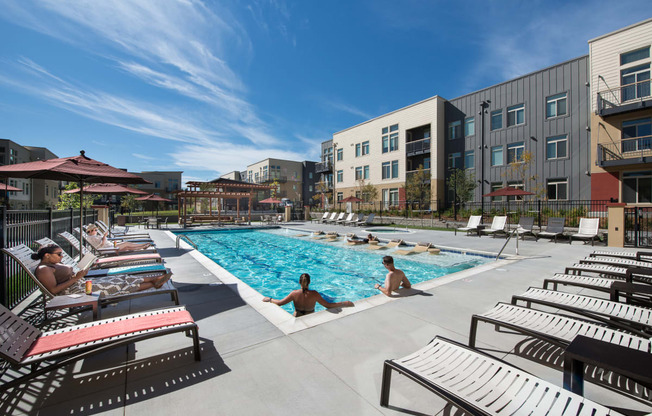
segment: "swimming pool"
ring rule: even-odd
[[[313,239],[304,232],[286,229],[248,230],[210,230],[191,233],[193,242],[197,245],[198,251],[263,295],[281,300],[291,291],[299,288],[298,280],[301,273],[309,273],[311,277],[311,288],[320,292],[327,300],[335,302],[347,300],[355,301],[380,294],[374,287],[375,282],[383,282],[386,271],[381,262],[383,255],[392,255],[392,250],[373,251],[366,249],[366,245],[356,246],[345,246],[345,239],[332,243]],[[413,284],[477,266],[489,262],[490,258],[453,252],[443,252],[439,255],[421,254],[407,258],[395,256],[395,265],[404,271]],[[291,314],[294,310],[291,303],[281,307]],[[325,309],[318,304],[316,311]]]

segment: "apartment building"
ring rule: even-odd
[[[650,82],[651,63],[650,50],[652,43],[652,18],[596,38],[589,41],[591,96],[591,129],[592,133],[591,150],[592,159],[591,170],[592,183],[591,195],[593,199],[614,199],[632,205],[649,205],[652,201],[652,94]]]
[[[22,192],[8,192],[6,196],[11,209],[35,209],[56,208],[58,201],[60,190],[60,182],[51,180],[8,178],[10,179],[1,181],[23,190]],[[57,156],[46,148],[38,147],[24,146],[7,139],[0,139],[0,165],[8,165],[48,159],[57,158]],[[0,196],[4,201],[5,196],[3,192]]]
[[[315,171],[316,162],[306,161],[302,162],[269,158],[247,166],[247,170],[241,173],[241,179],[246,182],[269,185],[275,182],[278,183],[278,190],[276,194],[277,198],[285,198],[297,204],[310,205],[315,191],[315,184],[318,180]]]
[[[151,182],[151,184],[146,184],[138,185],[137,188],[144,191],[155,194],[173,201],[171,208],[176,204],[177,198],[175,191],[181,190],[182,178],[182,171],[146,171],[142,172],[135,172],[133,173]]]

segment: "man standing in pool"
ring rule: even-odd
[[[277,300],[270,297],[264,297],[262,302],[269,302],[281,306],[290,302],[294,302],[295,312],[294,316],[298,317],[309,314],[314,312],[315,305],[317,302],[325,308],[348,307],[354,306],[353,302],[348,301],[333,303],[328,302],[323,298],[321,294],[316,291],[309,289],[310,279],[309,274],[305,273],[300,276],[299,284],[300,282],[301,289],[293,291],[281,300]]]
[[[394,262],[392,256],[387,256],[383,257],[383,266],[388,270],[385,281],[385,287],[384,287],[377,283],[375,284],[375,288],[379,290],[387,296],[391,296],[393,291],[397,290],[400,287],[407,288],[411,288],[411,284],[405,275],[403,271],[394,267]]]

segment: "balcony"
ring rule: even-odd
[[[279,183],[283,183],[287,182],[287,177],[274,174],[270,175],[261,175],[256,182],[256,183],[260,184],[271,183],[275,181]]]
[[[619,87],[597,92],[597,114],[602,117],[624,113],[652,107],[652,96],[650,80],[645,80],[630,84],[624,85]]]
[[[406,143],[406,156],[409,157],[423,154],[430,153],[431,141],[430,137]]]
[[[332,172],[332,162],[328,161],[324,162],[316,163],[315,168],[315,172],[319,174],[322,173],[327,173]]]
[[[423,169],[427,177],[428,178],[421,183],[429,183],[432,181],[430,180],[431,170],[429,169]],[[418,170],[412,170],[410,171],[406,171],[406,178],[409,180],[413,175],[417,174]]]
[[[598,143],[597,161],[599,167],[621,166],[644,163],[652,163],[652,136],[643,136],[639,137],[631,138],[621,140],[614,143]]]

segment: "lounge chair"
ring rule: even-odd
[[[607,325],[632,332],[642,336],[650,336],[649,332],[652,328],[652,309],[639,306],[625,304],[605,299],[531,287],[521,295],[512,295],[512,304],[517,305],[519,301],[524,303],[529,308],[534,303],[557,309],[561,309],[599,321]]]
[[[109,232],[109,237],[137,238],[144,238],[149,239],[150,235],[147,233],[136,233],[118,232],[114,232],[110,230],[106,223],[100,220],[96,220],[95,224],[99,229],[102,234]]]
[[[595,239],[598,237],[599,223],[599,218],[580,218],[580,222],[578,230],[578,233],[570,235],[569,244],[571,244],[573,239],[590,240],[593,247]]]
[[[119,255],[157,252],[155,247],[149,247],[145,249],[132,251],[125,251],[119,252],[117,248],[101,247],[94,243],[94,241],[88,239],[88,236],[85,231],[81,231],[84,237],[84,241],[87,243],[90,248],[96,255],[101,256],[113,255],[114,256]],[[77,226],[74,230],[79,236],[80,230]]]
[[[417,254],[426,252],[433,247],[431,243],[425,242],[421,242],[416,245],[410,250],[403,250],[399,249],[394,251],[393,254],[400,255],[406,255]]]
[[[375,217],[375,213],[370,213],[367,218],[356,223],[355,225],[364,226],[368,226],[373,225],[373,222]]]
[[[474,314],[472,318],[469,341],[469,347],[475,347],[478,322],[484,322],[497,327],[505,327],[528,336],[536,337],[561,347],[566,347],[576,336],[580,335],[616,344],[636,350],[650,352],[651,341],[648,335],[644,337],[606,327],[601,324],[573,318],[563,315],[554,314],[505,303],[498,303],[494,308],[484,314]]]
[[[370,244],[368,247],[369,249],[376,250],[391,248],[397,247],[405,244],[404,240],[400,239],[393,239],[395,240],[391,240],[388,244],[382,246],[380,245],[375,244]]]
[[[4,306],[0,305],[0,329],[3,341],[0,357],[15,367],[23,367],[31,369],[29,373],[2,384],[0,390],[6,390],[24,383],[38,376],[100,352],[146,339],[169,334],[183,332],[192,336],[194,357],[196,361],[201,360],[199,342],[198,327],[185,307],[179,307],[140,313],[79,325],[72,326],[52,331],[43,332],[17,316]],[[46,366],[38,367],[49,361],[54,361]]]
[[[633,259],[613,257],[606,257],[590,256],[580,260],[580,263],[585,264],[602,264],[615,266],[622,267],[626,267],[647,268],[652,269],[652,262],[635,260]]]
[[[344,223],[345,227],[347,225],[357,225],[363,219],[364,215],[365,214],[359,214],[355,215],[355,213],[351,220],[345,221]]]
[[[427,346],[401,359],[388,360],[384,361],[380,400],[381,407],[389,407],[392,370],[396,371],[448,401],[455,407],[470,415],[514,415],[519,414],[576,415],[617,415],[618,413],[576,394],[536,377],[501,360],[442,337],[435,337]]]
[[[534,217],[525,216],[519,218],[519,222],[516,230],[517,236],[524,240],[525,235],[530,235],[534,237],[536,242],[538,240],[537,236],[533,233],[534,221]]]
[[[339,221],[343,219],[346,214],[345,212],[341,212],[336,218],[332,218],[332,217],[327,220],[327,223],[331,224],[329,223],[335,224]],[[335,212],[334,214],[336,214]]]
[[[335,221],[335,220],[337,216],[337,212],[332,212],[330,216],[328,217],[322,218],[321,223],[327,223],[331,221]]]
[[[321,218],[315,218],[311,219],[311,222],[321,222],[326,219],[329,215],[329,212],[324,212],[324,213]]]
[[[623,252],[619,252],[604,250],[598,250],[590,254],[590,256],[596,256],[611,257],[632,259],[635,260],[652,262],[652,251]]]
[[[134,256],[152,256],[154,255],[160,257],[155,248],[131,252],[118,253],[116,249],[103,249],[96,250],[85,240],[86,244],[82,248],[82,255],[93,252],[100,258],[104,258],[113,257],[122,258]],[[77,238],[68,232],[63,232],[58,234],[69,243],[73,249],[79,252],[80,243]],[[110,260],[106,260],[107,264],[110,263]]]
[[[474,215],[470,216],[466,227],[456,228],[455,230],[455,234],[459,231],[463,231],[467,232],[467,235],[472,232],[477,232],[478,230],[478,226],[479,226],[481,222],[482,216],[478,215]]]
[[[536,234],[537,239],[543,237],[549,238],[553,238],[555,243],[557,242],[557,238],[563,236],[564,230],[565,221],[565,217],[549,217],[545,232],[544,230]]]
[[[347,221],[348,222],[352,221],[353,218],[355,214],[350,212],[346,218],[347,219],[339,219],[334,223],[338,224],[342,224],[345,225]]]
[[[491,234],[495,239],[495,235],[499,233],[505,234],[505,229],[507,218],[507,216],[494,216],[492,220],[492,224],[489,228],[485,228],[479,231],[482,234]]]
[[[47,301],[57,296],[48,290],[34,275],[34,271],[38,265],[40,261],[31,259],[31,254],[35,253],[30,248],[23,244],[14,247],[2,249],[3,252],[16,261],[16,262],[30,279],[34,282],[41,292],[44,301],[42,306],[45,308]],[[160,289],[154,288],[127,294],[108,296],[104,296],[100,298],[100,304],[103,305],[145,296],[164,294],[170,295],[172,301],[177,305],[179,305],[178,291],[173,285],[171,280],[167,280]],[[156,276],[161,274],[161,272],[153,272],[144,276]]]

